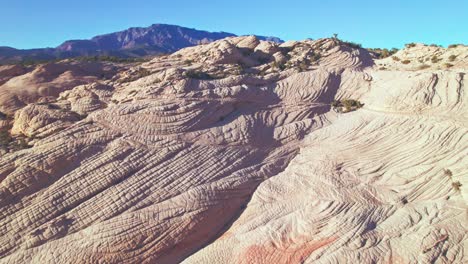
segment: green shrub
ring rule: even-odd
[[[206,80],[210,80],[215,79],[214,77],[207,73],[200,71],[193,70],[189,70],[185,72],[185,76],[192,79]]]
[[[452,44],[448,46],[449,50],[451,48],[455,48],[459,46],[460,45],[462,44]]]
[[[362,107],[363,105],[360,101],[352,99],[345,99],[343,100],[338,100],[340,101],[334,100],[331,104],[331,105],[333,108],[337,108],[339,111],[344,113],[356,110]]]
[[[452,62],[458,57],[455,55],[450,55],[452,56],[448,56],[450,57],[448,58],[450,62]]]
[[[125,78],[119,81],[121,83],[123,83],[135,81],[141,78],[145,77],[152,74],[151,73],[149,70],[140,67],[138,70],[133,73],[132,74],[132,75]]]
[[[431,62],[433,63],[437,63],[441,60],[435,55],[431,58]]]
[[[451,170],[448,169],[444,169],[444,175],[448,177],[452,177],[453,174]]]
[[[23,138],[19,138],[16,142],[15,141],[12,147],[15,150],[20,150],[32,147],[28,145],[27,141]]]
[[[304,61],[302,61],[299,65],[298,67],[299,71],[304,72],[302,71],[307,71],[308,69],[307,63]]]
[[[462,184],[458,181],[454,182],[453,181],[452,186],[455,191],[460,191]]]
[[[6,147],[11,143],[12,139],[12,138],[9,132],[8,131],[3,129],[4,130],[0,130],[0,147]]]
[[[278,63],[275,61],[274,60],[272,67],[277,69],[281,70],[281,71],[286,69],[287,68],[286,64],[282,63]]]
[[[425,69],[430,68],[430,66],[426,64],[423,64],[419,66],[418,69],[421,70]]]
[[[381,59],[386,58],[391,56],[397,52],[398,52],[398,49],[394,48],[390,49],[392,50],[385,49],[387,48],[382,49],[378,48],[368,48],[368,52],[369,51],[376,54],[379,59]]]
[[[409,44],[405,44],[406,49],[407,48],[411,48],[416,46],[416,44],[414,43],[407,43]]]
[[[288,53],[292,51],[293,49],[293,47],[280,47],[280,51],[283,55],[288,56]]]
[[[352,48],[358,49],[362,48],[362,45],[359,43],[353,42],[349,42],[343,41],[343,43]]]
[[[270,59],[266,57],[261,57],[257,59],[258,63],[261,65],[266,63],[269,62]]]
[[[101,55],[97,56],[82,56],[74,58],[71,58],[71,60],[86,62],[108,62],[123,63],[127,63],[144,62],[149,60],[150,59],[138,58],[129,58],[112,56],[104,55]]]
[[[363,106],[363,104],[356,100],[350,99],[346,99],[342,101],[343,106],[348,109],[350,109],[354,107],[357,108],[359,108]]]
[[[412,61],[409,60],[405,60],[400,63],[404,64],[408,64]]]

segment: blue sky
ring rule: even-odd
[[[405,43],[414,42],[434,43],[444,45],[456,43],[468,43],[468,0],[394,0],[390,1],[366,0],[289,0],[285,1],[245,0],[228,1],[202,0],[183,1],[177,0],[152,1],[146,0],[83,0],[79,1],[47,0],[0,0],[0,46],[9,46],[20,48],[54,47],[69,39],[80,39],[89,38],[95,35],[119,31],[129,27],[146,26],[156,23],[165,23],[212,31],[223,31],[239,34],[252,34],[277,36],[285,40],[328,37],[337,32],[340,38],[360,43],[367,47],[402,47]]]

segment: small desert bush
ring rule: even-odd
[[[455,191],[460,191],[462,184],[458,181],[454,182],[453,181],[452,186]]]
[[[307,71],[308,69],[308,63],[304,61],[302,61],[298,66],[299,71],[302,72]]]
[[[400,58],[396,56],[392,56],[392,59],[395,61],[400,61]]]
[[[3,129],[4,130],[0,130],[0,147],[7,147],[10,143],[12,141],[12,137],[10,135],[8,131]]]
[[[352,42],[348,42],[344,41],[343,43],[352,48],[358,49],[362,48],[362,45],[360,43]]]
[[[435,55],[431,58],[431,62],[433,63],[437,63],[441,60]]]
[[[287,65],[283,63],[278,63],[275,61],[272,66],[274,67],[272,68],[276,68],[282,71],[283,69],[284,71],[287,67]]]
[[[398,50],[399,49],[393,48],[391,50],[384,48],[385,49],[375,48],[369,48],[368,50],[371,52],[375,53],[379,59],[381,59],[389,57],[396,53]]]
[[[321,55],[317,53],[313,53],[315,54],[311,55],[311,59],[309,59],[313,62],[317,62],[319,59],[320,61]]]
[[[262,65],[269,62],[270,60],[269,58],[265,57],[261,57],[257,59],[257,60],[260,65]]]
[[[455,48],[459,46],[461,44],[452,44],[447,47],[449,48]]]
[[[411,48],[416,46],[416,44],[414,43],[409,43],[404,46],[407,48]]]
[[[409,60],[405,60],[400,63],[404,64],[408,64],[412,61]]]
[[[4,113],[0,111],[0,120],[3,120],[7,119],[7,115]]]
[[[450,63],[446,63],[443,65],[447,68],[450,68],[454,66],[454,65]]]
[[[356,110],[359,108],[361,108],[363,105],[360,101],[352,99],[345,99],[343,100],[334,100],[331,104],[332,107],[337,108],[339,109],[337,110],[344,112],[344,113]]]
[[[452,62],[458,57],[456,55],[450,55],[448,59],[450,59],[448,60]]]
[[[105,55],[97,55],[95,56],[82,56],[73,58],[71,59],[75,61],[88,62],[106,62],[125,63],[132,63],[149,61],[149,59],[142,58],[122,57],[113,56]]]
[[[30,146],[29,146],[27,142],[24,138],[20,138],[11,146],[13,150],[20,150],[28,148],[32,147]]]
[[[419,70],[423,70],[429,68],[430,68],[430,66],[426,64],[423,64],[418,67]]]
[[[205,80],[210,80],[214,79],[214,77],[207,73],[200,71],[193,70],[189,70],[185,72],[185,76],[192,79]]]
[[[283,55],[287,56],[289,52],[291,52],[293,49],[293,47],[280,47],[280,51]]]
[[[184,60],[184,63],[190,66],[191,64],[192,66],[193,61],[193,60],[186,59],[188,60]]]
[[[139,68],[139,69],[135,71],[132,75],[125,78],[119,81],[121,83],[131,82],[147,76],[152,74],[151,73],[149,70],[148,70],[144,68]]]
[[[444,169],[444,175],[448,177],[452,177],[453,174],[451,170],[448,169]]]
[[[348,109],[350,109],[354,107],[359,108],[363,106],[364,105],[360,102],[356,100],[350,99],[346,99],[342,101],[343,106]]]

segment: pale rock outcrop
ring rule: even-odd
[[[32,68],[23,74],[10,78],[2,85],[0,81],[0,111],[10,114],[23,107],[27,104],[36,102],[42,97],[48,97],[55,98],[62,92],[73,88],[78,85],[95,82],[99,80],[114,76],[123,66],[96,62],[95,63],[66,61],[42,64]]]
[[[255,54],[241,51],[245,47],[253,51],[275,46],[247,37],[231,38],[181,50],[169,56],[161,56],[140,65],[106,82],[78,86],[62,93],[53,104],[61,109],[50,109],[45,105],[31,104],[16,113],[12,132],[38,135],[31,148],[11,152],[0,157],[0,254],[2,263],[358,263],[466,263],[466,214],[468,147],[468,101],[464,76],[468,69],[462,63],[449,69],[419,72],[396,67],[392,70],[378,70],[384,60],[373,61],[367,52],[333,39],[310,40],[283,44],[264,61],[256,61]],[[331,106],[333,100],[357,99],[365,105],[352,113],[336,113]],[[76,113],[85,114],[75,121],[69,118]],[[239,60],[252,63],[239,66]]]

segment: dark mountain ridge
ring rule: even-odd
[[[28,49],[24,50],[7,47],[0,47],[0,64],[4,64],[37,60],[48,60],[74,57],[85,56],[98,56],[102,55],[128,58],[137,57],[135,58],[166,53],[171,53],[183,48],[207,43],[224,38],[237,35],[225,32],[211,32],[173,25],[161,24],[154,24],[148,27],[133,27],[122,31],[96,36],[88,40],[68,40],[55,48]],[[280,38],[272,37],[256,36],[261,39],[279,42],[283,42]]]

